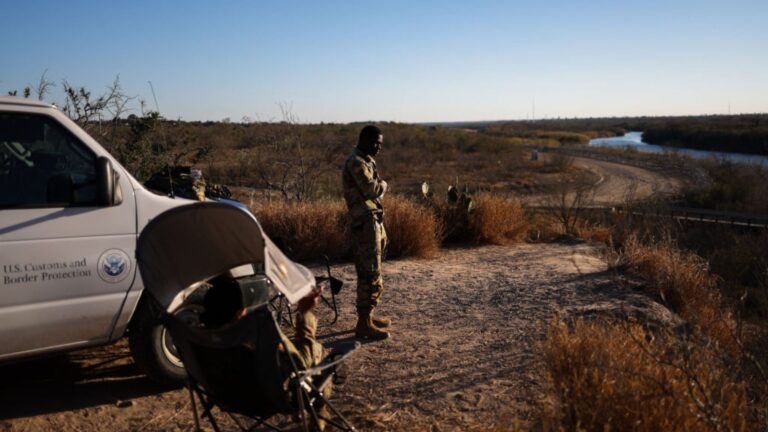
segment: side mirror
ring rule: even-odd
[[[97,192],[97,203],[99,206],[108,207],[119,205],[122,201],[122,194],[118,183],[119,175],[113,168],[111,161],[107,158],[101,155],[96,162]]]

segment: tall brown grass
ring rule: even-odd
[[[597,223],[592,223],[588,221],[583,221],[575,226],[575,233],[577,237],[587,240],[606,244],[610,244],[613,232],[612,228],[603,224]]]
[[[736,343],[734,337],[736,330],[736,322],[730,309],[725,305],[718,289],[716,278],[710,274],[707,262],[695,254],[679,250],[671,241],[667,240],[652,244],[642,244],[635,235],[630,235],[624,243],[619,262],[630,271],[649,281],[649,287],[655,291],[650,294],[659,295],[669,307],[692,325],[699,332],[729,350],[736,350]]]
[[[342,201],[293,202],[279,200],[266,202],[257,202],[252,209],[265,232],[282,247],[291,258],[301,261],[319,260],[324,255],[333,260],[346,259],[350,254],[350,243],[347,231],[346,208]]]
[[[279,200],[255,203],[252,209],[267,234],[279,243],[292,258],[301,261],[314,261],[326,256],[333,260],[349,259],[351,255],[351,242],[348,230],[347,210],[344,202],[339,200],[332,201],[296,202]],[[388,256],[394,258],[407,257],[428,258],[434,256],[439,247],[438,222],[434,214],[427,207],[401,197],[389,197],[385,202],[385,225],[389,239]]]
[[[570,330],[563,322],[554,323],[544,349],[545,363],[550,382],[550,404],[544,415],[543,422],[554,430],[583,431],[747,431],[747,397],[745,384],[736,380],[726,363],[722,362],[713,348],[679,341],[670,335],[653,334],[638,325],[603,322],[589,322],[577,321]]]
[[[474,196],[472,210],[468,213],[464,207],[443,202],[435,205],[436,211],[441,222],[443,231],[442,236],[444,241],[477,244],[493,244],[497,245],[508,244],[520,241],[524,238],[528,230],[528,223],[526,219],[520,202],[512,198],[484,193]]]
[[[463,209],[446,204],[432,206],[399,196],[388,196],[384,202],[385,212],[384,223],[389,241],[387,256],[391,258],[403,258],[407,257],[426,258],[433,257],[439,249],[442,240],[475,244],[508,244],[522,240],[528,232],[528,225],[519,202],[513,199],[480,193],[475,199],[472,211],[468,213]],[[348,230],[346,205],[341,200],[329,201],[295,202],[280,200],[261,202],[255,201],[251,207],[266,233],[280,244],[292,258],[301,261],[319,260],[324,255],[334,260],[342,260],[351,258],[350,238]]]
[[[389,242],[387,256],[392,258],[409,257],[430,258],[436,255],[440,245],[439,239],[440,225],[434,213],[424,205],[402,197],[393,196],[388,198],[384,201],[385,211],[385,225]]]
[[[474,201],[474,207],[469,219],[469,233],[473,242],[479,244],[507,244],[522,241],[527,231],[528,225],[520,202],[514,199],[490,194],[479,194]]]

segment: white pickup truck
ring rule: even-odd
[[[137,363],[149,376],[170,383],[180,383],[185,377],[185,372],[164,329],[155,322],[147,301],[142,300],[143,285],[135,260],[136,239],[150,219],[171,208],[192,202],[188,200],[157,195],[147,190],[120,165],[104,148],[53,105],[14,97],[0,97],[0,362],[9,361],[110,343],[128,334],[132,353]]]

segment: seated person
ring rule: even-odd
[[[296,366],[300,369],[307,369],[319,364],[323,357],[323,347],[316,339],[317,321],[312,311],[318,303],[319,298],[323,291],[323,287],[319,286],[298,302],[295,323],[295,333],[294,337],[280,344],[280,348],[290,354]],[[233,281],[226,282],[219,281],[205,293],[203,302],[205,310],[200,317],[201,324],[209,328],[217,328],[244,317],[248,311],[243,307],[242,296],[239,285]],[[316,407],[320,418],[317,425],[320,430],[325,430],[325,419],[329,418],[330,412],[326,404],[321,404]],[[323,395],[326,399],[331,397],[333,384],[329,382],[322,391]],[[289,376],[291,368],[286,366],[283,372],[285,377]],[[246,342],[245,347],[251,350],[255,350],[255,346],[249,346]]]
[[[316,340],[317,320],[312,311],[317,304],[324,287],[319,286],[298,302],[295,323],[295,336],[288,341],[285,348],[294,358],[299,360],[298,366],[303,369],[309,368],[319,364],[323,356],[323,346]],[[242,303],[241,291],[237,283],[232,281],[228,283],[218,283],[209,289],[204,297],[203,303],[205,311],[200,318],[202,324],[210,328],[216,328],[241,318],[247,313]]]

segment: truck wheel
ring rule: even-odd
[[[177,350],[164,326],[159,323],[159,314],[150,302],[142,300],[138,306],[132,321],[129,333],[129,344],[132,355],[136,364],[151,379],[161,384],[176,387],[184,385],[187,379],[187,375],[180,358]]]

